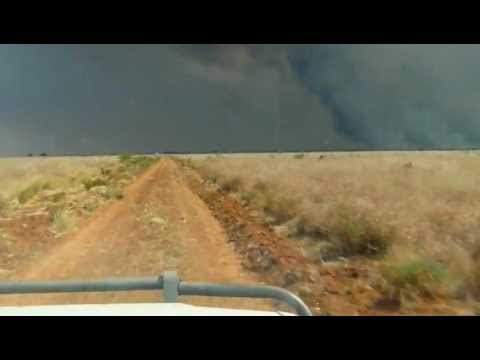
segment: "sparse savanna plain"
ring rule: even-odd
[[[285,287],[301,296],[316,314],[476,314],[480,298],[480,189],[480,152],[375,152],[203,155],[36,158],[0,158],[0,277],[9,280],[113,276],[156,275],[167,268],[177,268],[184,278],[201,281],[264,283]],[[90,301],[148,301],[152,295],[139,296],[92,296]],[[260,308],[272,305],[253,301],[219,301],[215,305]],[[84,298],[59,296],[40,299],[45,303],[82,302]],[[20,304],[23,300],[10,298],[10,303]],[[40,298],[27,297],[32,304]],[[115,226],[121,227],[121,234],[114,231]]]

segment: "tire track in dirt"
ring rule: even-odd
[[[226,234],[203,201],[188,188],[176,163],[169,159],[161,159],[126,189],[124,199],[109,203],[97,210],[89,220],[74,234],[43,256],[9,277],[9,281],[60,280],[72,279],[83,280],[111,277],[156,276],[168,269],[176,268],[181,278],[192,281],[259,284],[259,279],[253,274],[245,271],[232,245],[227,242]],[[155,302],[162,300],[161,292],[122,292],[116,293],[56,294],[50,295],[6,295],[0,299],[0,305],[30,305],[47,304]],[[225,307],[261,309],[271,308],[271,304],[263,301],[251,300],[184,298],[184,302],[192,304]]]

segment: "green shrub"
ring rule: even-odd
[[[57,235],[61,235],[66,233],[70,231],[74,226],[74,219],[68,215],[66,211],[62,209],[59,209],[54,212],[53,217],[52,224],[53,230]]]
[[[275,192],[264,183],[259,181],[252,188],[251,194],[248,196],[252,198],[256,205],[264,210],[268,214],[274,217],[276,222],[285,222],[295,217],[298,212],[298,201],[293,198],[282,196],[279,192]]]
[[[294,199],[280,196],[272,195],[267,196],[267,201],[264,207],[265,210],[272,215],[273,215],[278,222],[285,222],[289,220],[294,218],[297,214],[298,202]]]
[[[138,168],[141,169],[149,167],[151,165],[157,161],[155,158],[146,156],[137,156],[132,159],[132,164]]]
[[[83,204],[83,209],[90,213],[94,211],[99,207],[99,203],[95,201],[89,201]]]
[[[417,293],[424,296],[430,296],[434,294],[442,283],[447,277],[447,271],[442,265],[432,260],[420,259],[415,260],[411,260],[397,264],[390,264],[385,266],[382,272],[383,277],[387,284],[388,288],[401,291],[405,294],[412,293]]]
[[[52,194],[48,199],[54,203],[58,203],[65,200],[66,196],[66,193],[64,192],[59,192]]]
[[[192,159],[190,158],[186,158],[188,159],[182,159],[180,160],[180,164],[184,167],[190,168],[194,168],[194,163]]]
[[[236,177],[231,177],[233,178],[221,178],[219,182],[219,184],[222,189],[223,190],[227,192],[237,192],[241,190],[243,185],[241,179]]]
[[[32,184],[31,184],[17,195],[17,199],[22,205],[30,200],[37,194],[41,191],[51,189],[52,185],[48,182],[36,182]]]
[[[372,221],[364,215],[356,215],[352,210],[342,207],[337,210],[336,219],[329,229],[331,240],[339,249],[343,256],[352,256],[356,255],[371,256],[380,256],[386,254],[388,250],[391,246],[396,236],[395,229],[384,224]]]
[[[303,153],[299,153],[297,154],[296,154],[292,157],[295,159],[303,159],[305,155]]]
[[[121,154],[123,155],[119,155],[118,160],[119,158],[120,163],[127,163],[131,160],[132,156],[128,154]]]
[[[107,180],[102,178],[97,177],[94,177],[90,178],[86,178],[82,180],[82,183],[87,191],[94,187],[107,185]]]
[[[123,155],[119,156],[119,162],[124,166],[130,171],[137,172],[142,170],[148,167],[157,161],[158,160],[154,157],[146,156],[136,156],[126,155]]]
[[[206,177],[206,181],[210,183],[217,183],[218,180],[216,176],[210,175]]]
[[[106,192],[106,197],[109,199],[116,199],[118,200],[123,198],[124,197],[123,193],[118,187],[114,186],[108,186]]]
[[[309,257],[310,257],[317,261],[330,261],[336,259],[342,255],[339,248],[335,244],[325,241],[319,241],[315,243],[315,244],[309,252]]]

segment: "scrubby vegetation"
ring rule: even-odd
[[[411,296],[430,297],[439,294],[445,297],[473,297],[480,301],[480,244],[476,247],[480,225],[480,192],[476,180],[480,174],[480,159],[477,153],[364,153],[317,155],[296,154],[292,156],[255,156],[214,158],[194,160],[194,167],[207,180],[215,180],[220,188],[231,193],[245,205],[262,211],[279,233],[301,242],[308,256],[315,261],[335,261],[341,258],[362,257],[369,261],[382,262],[380,274],[383,284],[381,288]],[[416,257],[406,256],[413,253]]]
[[[27,202],[32,199],[35,195],[44,190],[52,189],[52,185],[47,181],[37,181],[39,182],[35,182],[27,187],[18,194],[17,198],[20,203],[23,204]]]
[[[348,207],[340,206],[332,216],[335,219],[329,229],[329,233],[331,241],[335,245],[342,256],[352,256],[357,255],[372,256],[385,255],[395,239],[395,229],[384,224],[379,221],[373,220],[364,214],[355,214],[353,210]]]
[[[0,159],[0,278],[4,279],[15,271],[20,271],[27,264],[46,253],[80,229],[88,218],[99,215],[94,211],[102,207],[108,211],[108,203],[122,201],[124,189],[156,158],[133,156],[121,159],[107,156],[103,157],[34,158],[32,157]]]
[[[120,155],[119,158],[119,162],[129,170],[135,173],[149,167],[150,166],[157,160],[155,157],[151,156],[140,156],[124,155]]]
[[[75,225],[75,218],[70,215],[65,209],[59,209],[54,212],[52,220],[52,229],[56,236],[61,236],[73,230]]]
[[[359,255],[368,256],[380,256],[385,255],[396,237],[395,229],[392,227],[370,218],[367,213],[358,213],[350,206],[343,204],[338,204],[330,209],[323,222],[316,222],[302,207],[302,198],[295,192],[282,191],[282,186],[275,181],[259,180],[252,182],[241,176],[228,176],[216,170],[208,169],[206,173],[204,168],[200,167],[199,171],[205,173],[207,181],[216,183],[223,191],[237,194],[243,203],[252,205],[257,208],[263,210],[265,216],[271,219],[272,224],[281,224],[289,222],[290,230],[290,235],[297,236],[307,235],[320,238],[320,240],[328,240],[328,243],[322,242],[316,247],[320,252],[320,256],[324,255],[328,258],[347,257]]]
[[[222,190],[229,192],[237,192],[241,190],[242,186],[241,180],[238,178],[222,178],[218,183],[220,186]],[[215,179],[211,179],[216,182],[217,180]]]
[[[457,268],[452,269],[452,271],[457,270],[455,274],[455,280],[457,281],[458,285],[456,289],[456,295],[464,297],[470,296],[480,301],[480,241],[479,241],[473,245],[469,253],[469,256],[460,258],[461,264],[457,264]],[[460,271],[458,271],[458,265],[461,265]]]
[[[411,298],[414,296],[433,297],[438,294],[443,283],[447,278],[447,270],[439,263],[430,259],[416,259],[404,261],[396,264],[386,264],[383,269],[383,278],[385,282],[383,289],[390,296],[397,296]]]
[[[284,222],[293,218],[296,214],[298,210],[298,204],[296,199],[282,194],[277,193],[264,182],[259,181],[254,184],[250,192],[245,194],[247,199],[251,199],[254,204],[265,211],[266,214],[272,216],[275,222]]]
[[[2,195],[0,193],[0,217],[8,213],[9,209],[9,203],[7,199]]]
[[[88,158],[74,159],[44,159],[40,162],[32,159],[24,160],[32,164],[31,168],[27,167],[20,161],[10,165],[10,160],[2,160],[10,177],[3,179],[8,191],[0,194],[0,216],[4,215],[10,210],[16,211],[26,205],[51,213],[51,229],[58,237],[70,231],[74,226],[77,217],[83,215],[88,216],[106,200],[119,200],[123,198],[123,189],[138,174],[156,161],[155,157],[122,155],[117,158],[106,158],[92,159]],[[11,204],[13,198],[13,210]],[[17,187],[12,186],[16,183]]]
[[[123,198],[123,193],[121,189],[114,185],[110,185],[112,186],[108,186],[106,190],[106,197],[109,199],[116,199],[118,200]]]
[[[87,191],[93,188],[98,186],[102,186],[107,185],[107,179],[98,177],[91,177],[93,178],[88,178],[82,179],[82,183]]]

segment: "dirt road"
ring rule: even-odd
[[[168,159],[161,159],[126,189],[124,198],[110,203],[99,209],[79,230],[43,256],[17,272],[10,275],[8,280],[49,280],[72,279],[93,279],[112,277],[155,276],[168,269],[176,269],[180,277],[189,281],[260,283],[259,279],[242,268],[241,261],[232,244],[228,242],[224,231],[203,201],[188,188],[176,163]],[[55,304],[65,303],[148,302],[162,301],[161,292],[143,292],[123,293],[72,294],[5,296],[0,299],[0,305]],[[201,305],[264,309],[272,305],[256,300],[245,300],[185,298],[184,302]]]

